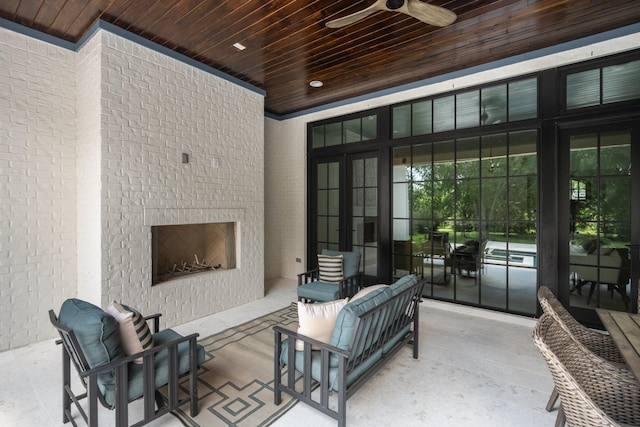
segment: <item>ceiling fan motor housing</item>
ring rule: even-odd
[[[400,8],[404,5],[405,1],[403,0],[387,0],[386,3],[386,7],[391,10],[395,10]]]

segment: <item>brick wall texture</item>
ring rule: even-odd
[[[64,299],[77,296],[104,307],[113,299],[123,301],[145,313],[163,312],[163,326],[172,326],[257,299],[264,294],[264,96],[101,29],[76,53],[0,28],[0,118],[2,125],[0,129],[0,214],[0,352],[55,336],[46,313],[51,307],[57,311]],[[151,286],[151,225],[209,222],[238,222],[237,269],[217,271]],[[182,153],[189,153],[190,163],[182,164]]]
[[[53,332],[47,316],[48,308],[57,307],[66,297],[75,295],[76,279],[76,111],[76,87],[75,58],[73,53],[4,29],[0,29],[0,297],[0,350],[21,346],[51,337]]]

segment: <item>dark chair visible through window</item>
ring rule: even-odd
[[[463,275],[463,270],[468,277],[473,273],[478,274],[481,270],[483,266],[485,249],[486,249],[487,240],[480,241],[476,240],[466,240],[464,244],[454,249],[451,253],[453,263],[452,266],[455,272],[459,275]]]
[[[449,234],[448,232],[440,232],[430,231],[426,233],[426,238],[423,243],[422,251],[426,257],[437,257],[448,258],[450,253]]]

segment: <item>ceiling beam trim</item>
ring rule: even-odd
[[[262,96],[266,96],[266,91],[221,71],[190,58],[163,46],[132,33],[114,25],[101,20],[97,21],[77,43],[72,43],[36,30],[24,26],[8,20],[0,18],[0,27],[5,28],[14,32],[72,51],[77,52],[101,29],[119,36],[132,42],[179,61],[198,69],[256,93]]]

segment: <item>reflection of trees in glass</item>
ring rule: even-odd
[[[411,197],[412,205],[412,210],[414,218],[425,219],[425,225],[436,230],[443,221],[453,217],[455,197],[455,188],[451,180],[443,180],[443,176],[451,176],[446,170],[448,169],[453,170],[453,164],[439,165],[436,173],[431,166],[423,165],[415,166],[413,170],[413,177],[411,177],[415,183],[412,187],[412,193]]]
[[[628,132],[622,133],[604,133],[599,136],[595,134],[579,136],[572,139],[571,164],[572,180],[586,183],[586,196],[578,198],[571,197],[572,230],[581,238],[600,236],[602,243],[622,244],[630,240],[630,181],[629,177],[630,165],[630,146],[628,140]],[[600,141],[600,149],[596,148]]]
[[[458,228],[462,231],[470,231],[473,227],[472,222],[477,221],[480,217],[480,203],[479,198],[480,194],[479,179],[461,179],[456,182],[457,197],[457,207],[455,215]]]
[[[492,239],[505,240],[505,233],[509,233],[514,241],[535,242],[535,232],[537,197],[537,161],[535,152],[527,152],[528,149],[535,150],[535,133],[531,133],[529,138],[525,135],[519,137],[514,154],[508,157],[504,154],[497,156],[497,150],[491,151],[492,157],[510,176],[492,174],[486,161],[476,158],[459,159],[455,164],[452,152],[449,161],[441,161],[430,164],[413,164],[412,168],[407,168],[407,180],[411,182],[410,189],[411,210],[414,220],[414,233],[423,232],[423,227],[452,231],[461,234],[459,240],[469,237],[478,238],[479,220],[484,222],[484,233],[490,233]],[[428,154],[430,150],[423,150]]]
[[[482,193],[483,197],[482,206],[482,218],[485,220],[507,220],[507,199],[506,188],[507,180],[504,178],[489,178],[482,181]]]

